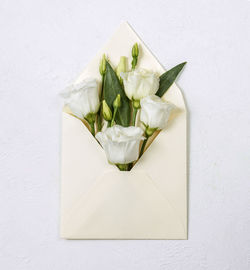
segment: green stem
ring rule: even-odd
[[[134,70],[137,64],[137,57],[133,57],[131,64],[132,66],[132,70]]]
[[[130,171],[131,170],[133,166],[133,162],[132,162],[128,164],[128,171]]]
[[[97,116],[97,130],[100,131],[101,131],[102,127],[102,117],[101,106],[100,106]],[[102,102],[103,98],[103,91],[104,79],[104,75],[102,75],[102,82],[101,87],[100,98],[100,102]]]
[[[146,145],[149,137],[147,136],[145,140],[143,141],[139,156],[139,158],[142,156]]]
[[[116,164],[118,168],[122,171],[128,171],[128,164]]]
[[[92,135],[95,137],[95,126],[96,118],[96,114],[92,113],[89,113],[86,117],[85,115],[85,120],[87,121],[90,126]]]
[[[136,121],[136,117],[138,109],[137,108],[133,108],[133,115],[132,122],[132,126],[135,126]]]
[[[114,124],[114,123],[116,115],[118,108],[119,107],[115,107],[114,110],[114,111],[111,123],[111,128]]]
[[[95,122],[90,122],[92,123],[89,123],[91,128],[91,132],[94,137],[95,137]]]
[[[108,121],[108,123],[107,127],[111,127],[111,121]]]
[[[99,114],[98,112],[97,119],[97,130],[100,131],[101,131],[102,127],[102,124],[101,113]]]

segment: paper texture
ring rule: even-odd
[[[163,98],[178,106],[178,111],[170,120],[167,129],[161,131],[138,162],[134,166],[130,172],[121,172],[114,166],[108,163],[103,150],[82,122],[78,119],[65,112],[62,113],[62,143],[61,186],[61,217],[60,234],[62,238],[71,239],[187,239],[187,187],[186,164],[186,109],[182,95],[175,83],[167,92]],[[107,54],[110,61],[115,67],[118,63],[121,55],[130,56],[132,45],[136,42],[140,43],[142,53],[138,63],[140,67],[156,71],[160,74],[164,72],[163,68],[130,27],[127,23],[122,23],[111,39],[89,64],[77,80],[89,77],[100,78],[99,71],[99,62],[103,53]]]

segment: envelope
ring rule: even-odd
[[[178,86],[174,83],[162,98],[169,101],[178,106],[178,113],[173,116],[166,129],[159,133],[139,160],[129,172],[120,171],[117,167],[108,163],[104,151],[89,131],[82,121],[73,116],[64,108],[62,115],[61,169],[61,206],[60,237],[68,239],[187,239],[187,197],[186,118],[187,113],[182,94]],[[130,56],[132,45],[137,41],[140,45],[140,52],[139,65],[144,68],[155,71],[162,75],[164,69],[127,23],[122,23],[106,45],[87,66],[77,80],[77,82],[87,77],[100,78],[99,71],[99,62],[103,53],[107,55],[110,61],[115,67],[118,63],[121,55]]]

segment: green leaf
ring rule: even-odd
[[[103,90],[104,98],[110,108],[113,108],[113,103],[119,93],[121,97],[121,107],[118,108],[115,119],[116,124],[127,127],[130,123],[131,112],[129,100],[126,95],[122,86],[119,79],[109,63],[107,61],[106,64],[106,70],[104,78]]]
[[[187,62],[184,62],[167,71],[160,76],[160,81],[159,88],[156,94],[157,96],[162,97],[165,93],[170,87],[173,83],[182,69],[186,63]]]

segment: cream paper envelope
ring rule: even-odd
[[[66,112],[62,113],[62,153],[61,176],[61,237],[68,239],[187,239],[187,187],[186,164],[186,109],[182,95],[175,83],[166,93],[163,98],[175,104],[178,108],[178,114],[174,115],[170,121],[168,127],[159,134],[130,172],[122,172],[116,167],[108,163],[104,151],[91,134],[85,125],[78,119]],[[107,54],[110,61],[115,67],[118,63],[121,55],[130,56],[132,45],[137,41],[140,45],[140,53],[139,66],[145,68],[156,71],[162,74],[164,69],[127,23],[123,23],[111,39],[89,64],[77,80],[87,77],[94,77],[99,78],[98,68],[100,59],[103,53]]]

